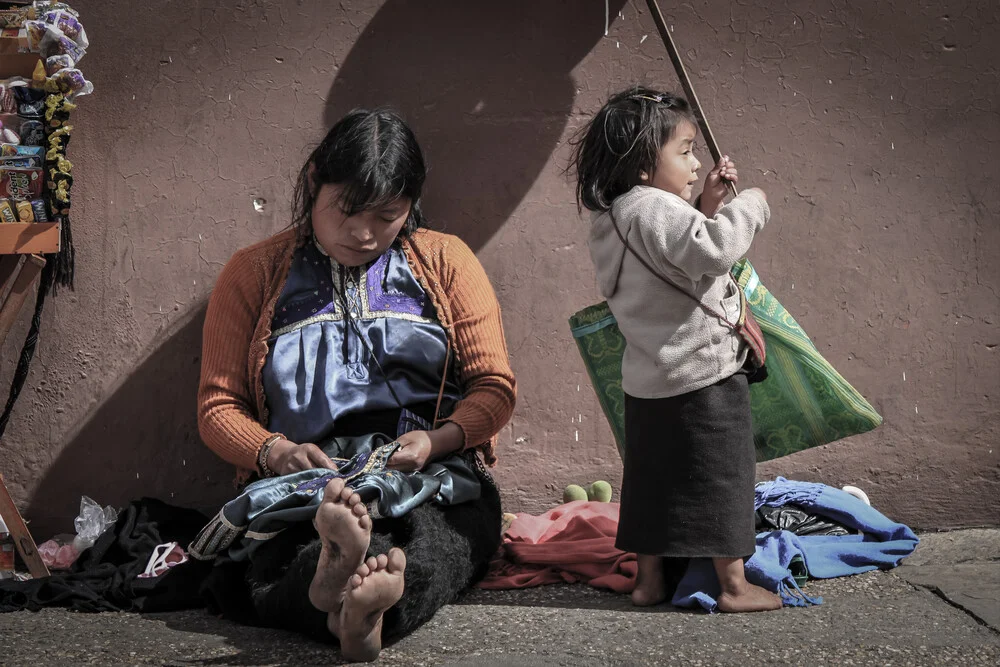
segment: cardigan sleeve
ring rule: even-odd
[[[724,276],[748,250],[755,235],[765,226],[771,212],[765,199],[752,190],[744,190],[729,203],[719,209],[713,217],[708,217],[675,195],[649,188],[644,191],[645,197],[637,204],[634,214],[639,233],[653,263],[662,271],[669,272],[675,267],[696,283],[706,277]]]
[[[464,388],[464,395],[447,421],[457,424],[464,433],[466,448],[476,447],[490,441],[511,418],[516,400],[516,384],[510,364],[502,323],[500,306],[485,271],[470,248],[458,238],[451,238],[445,250],[444,282],[443,287],[449,299],[452,324],[458,356],[459,378]]]
[[[200,435],[209,448],[225,460],[241,468],[252,470],[257,468],[256,460],[260,448],[272,434],[258,422],[249,381],[249,348],[263,306],[264,292],[263,278],[243,249],[236,253],[224,267],[210,297],[203,332],[202,366],[198,396],[198,423]]]

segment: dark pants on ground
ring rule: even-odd
[[[457,599],[460,593],[485,576],[489,561],[500,545],[502,513],[498,490],[489,474],[480,473],[483,494],[478,500],[447,507],[430,502],[397,519],[386,518],[373,521],[369,556],[387,553],[391,547],[401,548],[407,557],[404,591],[401,600],[384,615],[382,640],[389,641],[406,636],[427,621],[443,606]],[[258,624],[302,632],[324,640],[334,638],[326,627],[327,613],[314,608],[309,601],[308,589],[315,572],[322,544],[310,522],[270,539],[267,554],[261,554],[246,574]]]

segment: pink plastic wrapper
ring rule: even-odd
[[[38,552],[46,566],[51,570],[64,570],[69,568],[79,556],[79,552],[74,547],[72,543],[62,544],[58,541],[52,538],[38,547]]]

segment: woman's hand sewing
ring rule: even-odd
[[[718,163],[708,174],[703,191],[700,198],[699,207],[702,213],[709,217],[714,217],[728,193],[727,182],[737,183],[738,175],[734,162],[727,156],[723,156]]]
[[[304,443],[298,444],[285,439],[280,439],[275,442],[267,456],[267,465],[276,475],[284,475],[316,468],[328,468],[336,471],[337,467],[333,462],[318,446],[312,443]]]
[[[439,428],[431,431],[413,431],[400,436],[397,440],[401,447],[388,459],[387,467],[404,472],[413,472],[421,470],[430,462],[447,454],[460,450],[464,444],[464,434],[459,426],[449,421]]]

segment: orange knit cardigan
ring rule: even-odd
[[[237,251],[223,269],[210,298],[204,326],[202,366],[198,398],[198,424],[202,439],[217,455],[238,467],[237,482],[243,482],[255,468],[259,450],[272,434],[267,428],[268,416],[262,380],[274,308],[286,280],[294,250],[298,246],[296,230],[287,230],[248,248]],[[517,393],[503,333],[500,308],[486,274],[471,249],[457,237],[428,230],[419,230],[402,239],[404,252],[414,274],[431,299],[452,348],[452,358],[464,395],[447,421],[457,424],[464,433],[466,448],[480,447],[487,464],[495,464],[496,433],[511,419]]]

